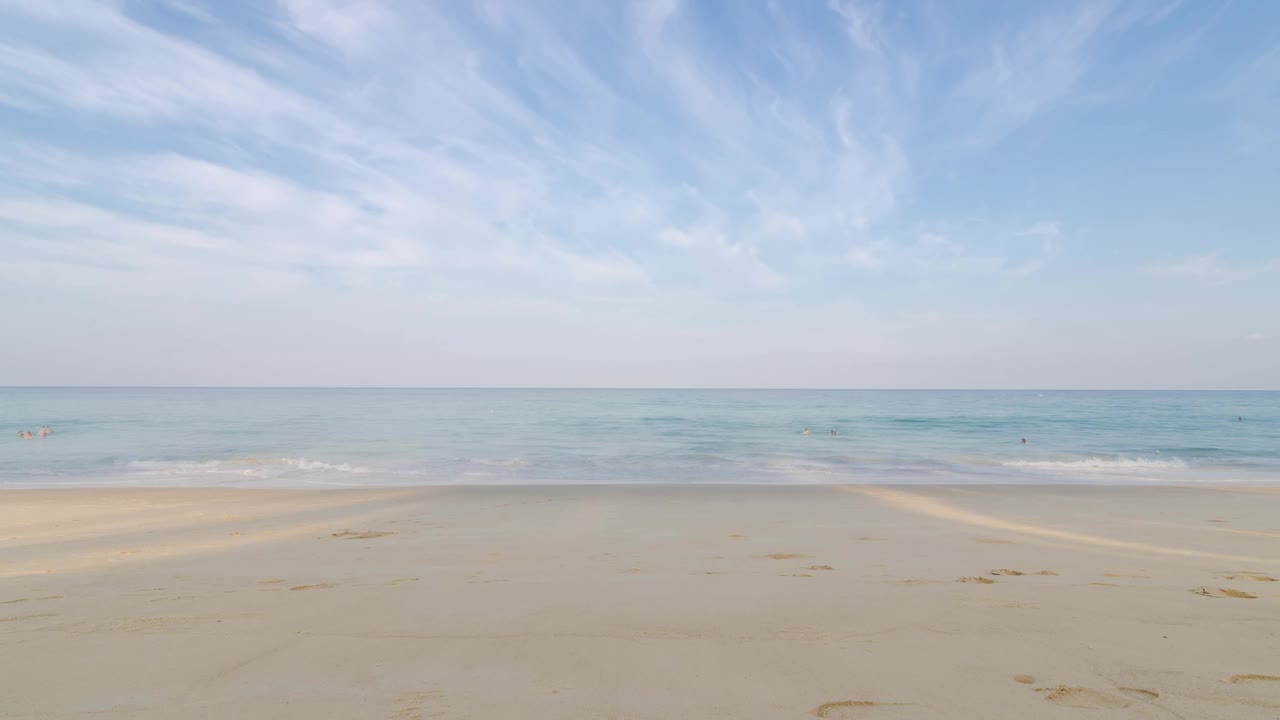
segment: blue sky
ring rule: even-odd
[[[118,0],[112,3],[0,1],[0,384],[518,386],[1280,388],[1280,3],[1254,2],[498,2]]]

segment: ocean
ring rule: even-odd
[[[743,390],[258,389],[0,388],[0,426],[8,435],[0,445],[0,488],[132,486],[349,487],[449,484],[722,483],[769,484],[868,483],[1091,483],[1280,482],[1280,392]],[[51,425],[56,433],[44,439],[20,440],[17,432]]]

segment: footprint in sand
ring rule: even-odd
[[[814,565],[812,566],[808,566],[803,569],[818,571],[832,571],[835,569],[829,565]]]
[[[889,703],[861,700],[843,700],[825,703],[811,710],[811,714],[819,718],[852,719],[865,716],[859,711],[874,708],[900,706],[902,703]]]
[[[963,583],[986,584],[994,584],[998,581],[984,577],[976,576],[974,577],[964,577],[960,578],[955,582]]]
[[[395,534],[394,532],[384,531],[362,531],[358,532],[346,530],[340,532],[331,534],[332,538],[349,540],[362,539],[370,539],[379,538]]]
[[[799,553],[772,553],[770,554],[756,556],[757,558],[779,560],[795,559],[808,558],[812,556]]]
[[[1023,684],[1033,684],[1035,681],[1035,677],[1027,674],[1018,674],[1013,676],[1014,681]]]
[[[1238,674],[1230,677],[1229,682],[1233,684],[1238,684],[1246,682],[1261,681],[1267,681],[1280,682],[1280,676],[1256,674]]]
[[[1238,572],[1226,576],[1222,579],[1235,580],[1251,581],[1258,582],[1277,582],[1278,579],[1265,574],[1252,572]]]
[[[1025,574],[1024,572],[1016,570],[1003,568],[990,571],[989,575],[1000,576],[1021,576]]]
[[[33,619],[57,617],[57,614],[41,613],[43,614],[32,614],[17,616],[0,617],[0,623],[15,622]]]
[[[330,589],[337,586],[333,584],[322,583],[318,584],[294,586],[289,589],[292,591],[299,591],[319,589]]]
[[[1195,594],[1208,597],[1221,598],[1255,599],[1259,596],[1249,592],[1228,588],[1213,588],[1204,586],[1190,590]]]
[[[1145,689],[1121,687],[1108,690],[1100,690],[1082,687],[1060,685],[1053,688],[1037,688],[1036,691],[1045,693],[1044,698],[1047,702],[1066,707],[1089,709],[1117,709],[1126,708],[1138,701],[1150,702],[1159,698],[1159,693]]]
[[[421,720],[438,717],[444,715],[444,709],[435,710],[427,714],[427,706],[438,703],[441,699],[441,691],[427,691],[423,692],[406,692],[401,694],[396,701],[398,708],[394,714],[388,716],[388,720]]]
[[[484,578],[477,575],[468,577],[467,584],[482,584],[505,583],[511,580],[504,578]]]
[[[1041,576],[1058,576],[1057,572],[1049,570],[1042,570],[1031,573],[1034,575]]]

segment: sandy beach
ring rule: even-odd
[[[0,715],[7,718],[813,718],[1277,718],[1280,714],[1280,523],[1280,488],[1039,486],[891,487],[602,486],[304,491],[179,489],[8,491],[0,496]]]

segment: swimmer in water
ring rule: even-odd
[[[1028,440],[1024,437],[1020,439],[1021,444],[1027,444]]]
[[[806,436],[810,434],[810,429],[807,427],[805,427],[802,432],[801,434]]]
[[[1243,420],[1242,416],[1238,416],[1237,420],[1239,421],[1237,422],[1242,422]]]

